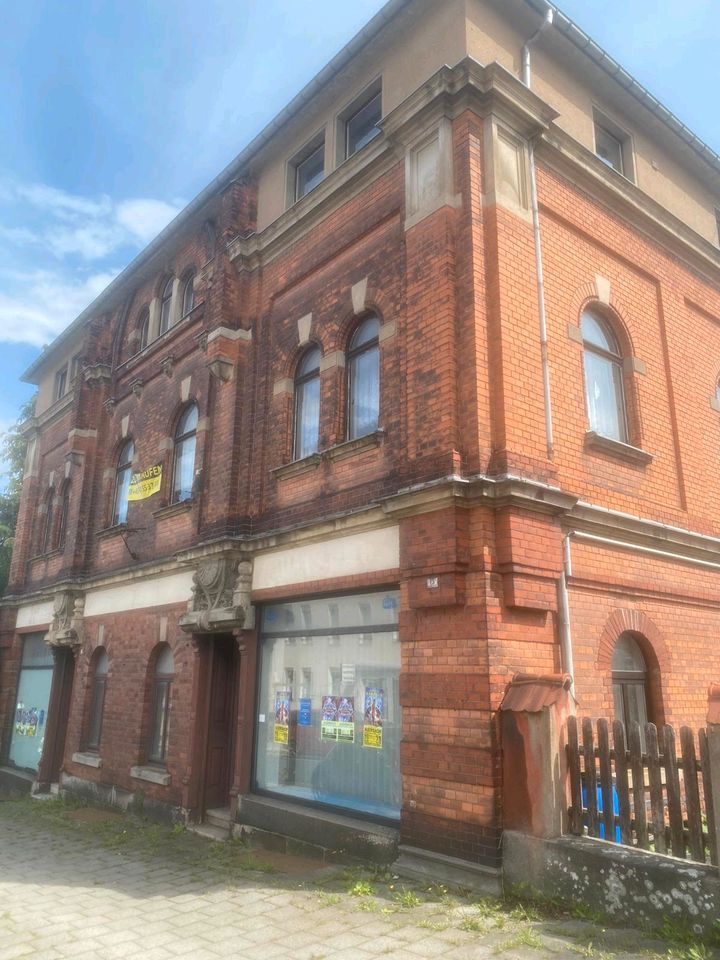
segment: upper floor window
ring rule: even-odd
[[[628,433],[623,373],[623,359],[616,339],[608,324],[594,312],[587,310],[583,313],[581,322],[584,350],[585,383],[588,417],[591,430],[602,436],[628,443]]]
[[[68,517],[70,502],[70,484],[67,480],[63,486],[62,492],[60,514],[58,528],[58,548],[62,549],[65,545]]]
[[[71,382],[74,382],[82,370],[83,362],[84,359],[81,353],[73,356],[70,366]]]
[[[150,321],[149,310],[146,306],[142,312],[138,326],[138,352],[142,351],[148,346],[149,340],[149,331]]]
[[[167,281],[163,289],[160,306],[160,324],[159,328],[160,334],[165,333],[170,327],[172,315],[172,309],[174,278],[170,277]]]
[[[380,130],[378,125],[382,114],[382,97],[380,89],[376,91],[369,96],[352,104],[349,110],[341,120],[344,124],[345,142],[345,159],[351,156],[367,144],[379,134]]]
[[[178,422],[175,433],[173,473],[173,485],[171,502],[175,503],[190,499],[193,494],[197,429],[198,423],[198,406],[193,403],[185,409]]]
[[[86,745],[87,749],[93,751],[99,751],[101,739],[108,669],[108,657],[104,648],[98,648],[94,655],[94,669],[92,673],[92,683],[90,695],[90,708],[88,722]]]
[[[715,215],[717,234],[717,242],[720,246],[720,208],[715,208]]]
[[[170,700],[170,691],[174,673],[174,660],[171,648],[166,644],[162,644],[156,659],[152,690],[152,701],[149,737],[148,758],[151,762],[164,763],[167,755],[168,724]]]
[[[132,473],[132,462],[134,458],[134,443],[130,440],[125,443],[119,455],[116,472],[113,519],[113,525],[121,524],[127,522],[129,492]]]
[[[325,141],[323,136],[321,140],[316,140],[301,150],[290,162],[290,168],[293,175],[292,193],[294,201],[300,200],[321,183],[325,175]]]
[[[43,532],[41,548],[41,553],[46,553],[50,551],[53,545],[52,541],[54,526],[54,503],[55,491],[51,487],[46,497],[46,509],[45,522],[43,526]]]
[[[68,367],[66,366],[56,372],[55,376],[54,395],[54,400],[57,401],[65,395],[67,390]]]
[[[601,114],[596,110],[594,114],[594,125],[595,153],[605,164],[630,180],[635,181],[634,161],[631,137],[609,118]]]
[[[350,342],[348,353],[348,438],[353,440],[378,430],[380,389],[379,321],[375,315],[365,319],[356,330]]]
[[[191,272],[185,279],[183,288],[182,307],[182,316],[185,317],[194,309],[194,287],[195,273]]]
[[[624,633],[618,640],[612,657],[612,679],[615,716],[624,723],[626,729],[629,733],[631,722],[638,722],[642,729],[648,721],[648,707],[647,684],[648,672],[646,660],[636,639],[630,633]]]
[[[295,419],[294,442],[294,459],[300,459],[318,451],[319,444],[320,392],[320,348],[312,347],[304,355],[298,367],[295,379]]]

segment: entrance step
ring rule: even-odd
[[[204,820],[205,824],[224,829],[229,833],[231,828],[231,822],[230,807],[224,807],[226,808],[207,809]]]
[[[227,842],[230,838],[229,829],[211,825],[207,823],[202,824],[189,824],[187,828],[189,831],[206,838],[220,842]]]

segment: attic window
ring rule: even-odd
[[[318,186],[325,177],[325,142],[324,134],[320,138],[313,141],[304,148],[291,160],[289,165],[292,176],[292,184],[291,195],[293,202],[300,200]]]
[[[631,137],[607,117],[595,110],[594,120],[595,153],[605,164],[626,178],[634,182],[635,178],[634,162]]]
[[[364,147],[380,133],[379,125],[382,115],[382,96],[381,81],[378,80],[365,90],[343,110],[339,117],[339,126],[337,139],[339,150],[338,162],[348,158]]]

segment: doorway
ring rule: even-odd
[[[235,639],[230,636],[213,638],[210,642],[211,654],[208,688],[207,719],[207,733],[203,798],[203,813],[206,818],[209,811],[227,809],[230,804],[230,791],[233,779],[237,709],[238,665],[238,653]]]
[[[41,791],[49,789],[52,784],[58,784],[64,757],[66,737],[72,697],[75,668],[75,657],[72,649],[65,647],[54,648],[54,665],[47,720],[47,730],[43,746],[43,750],[38,772],[38,783]]]

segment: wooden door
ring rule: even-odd
[[[219,637],[212,640],[212,656],[208,711],[208,730],[205,774],[204,809],[223,808],[229,806],[229,794],[231,783],[237,708],[237,647],[233,637]]]
[[[38,782],[41,790],[47,790],[51,784],[58,782],[64,756],[67,729],[71,704],[75,667],[74,653],[67,647],[53,650],[55,660],[48,712],[46,733],[42,756],[38,771]]]

